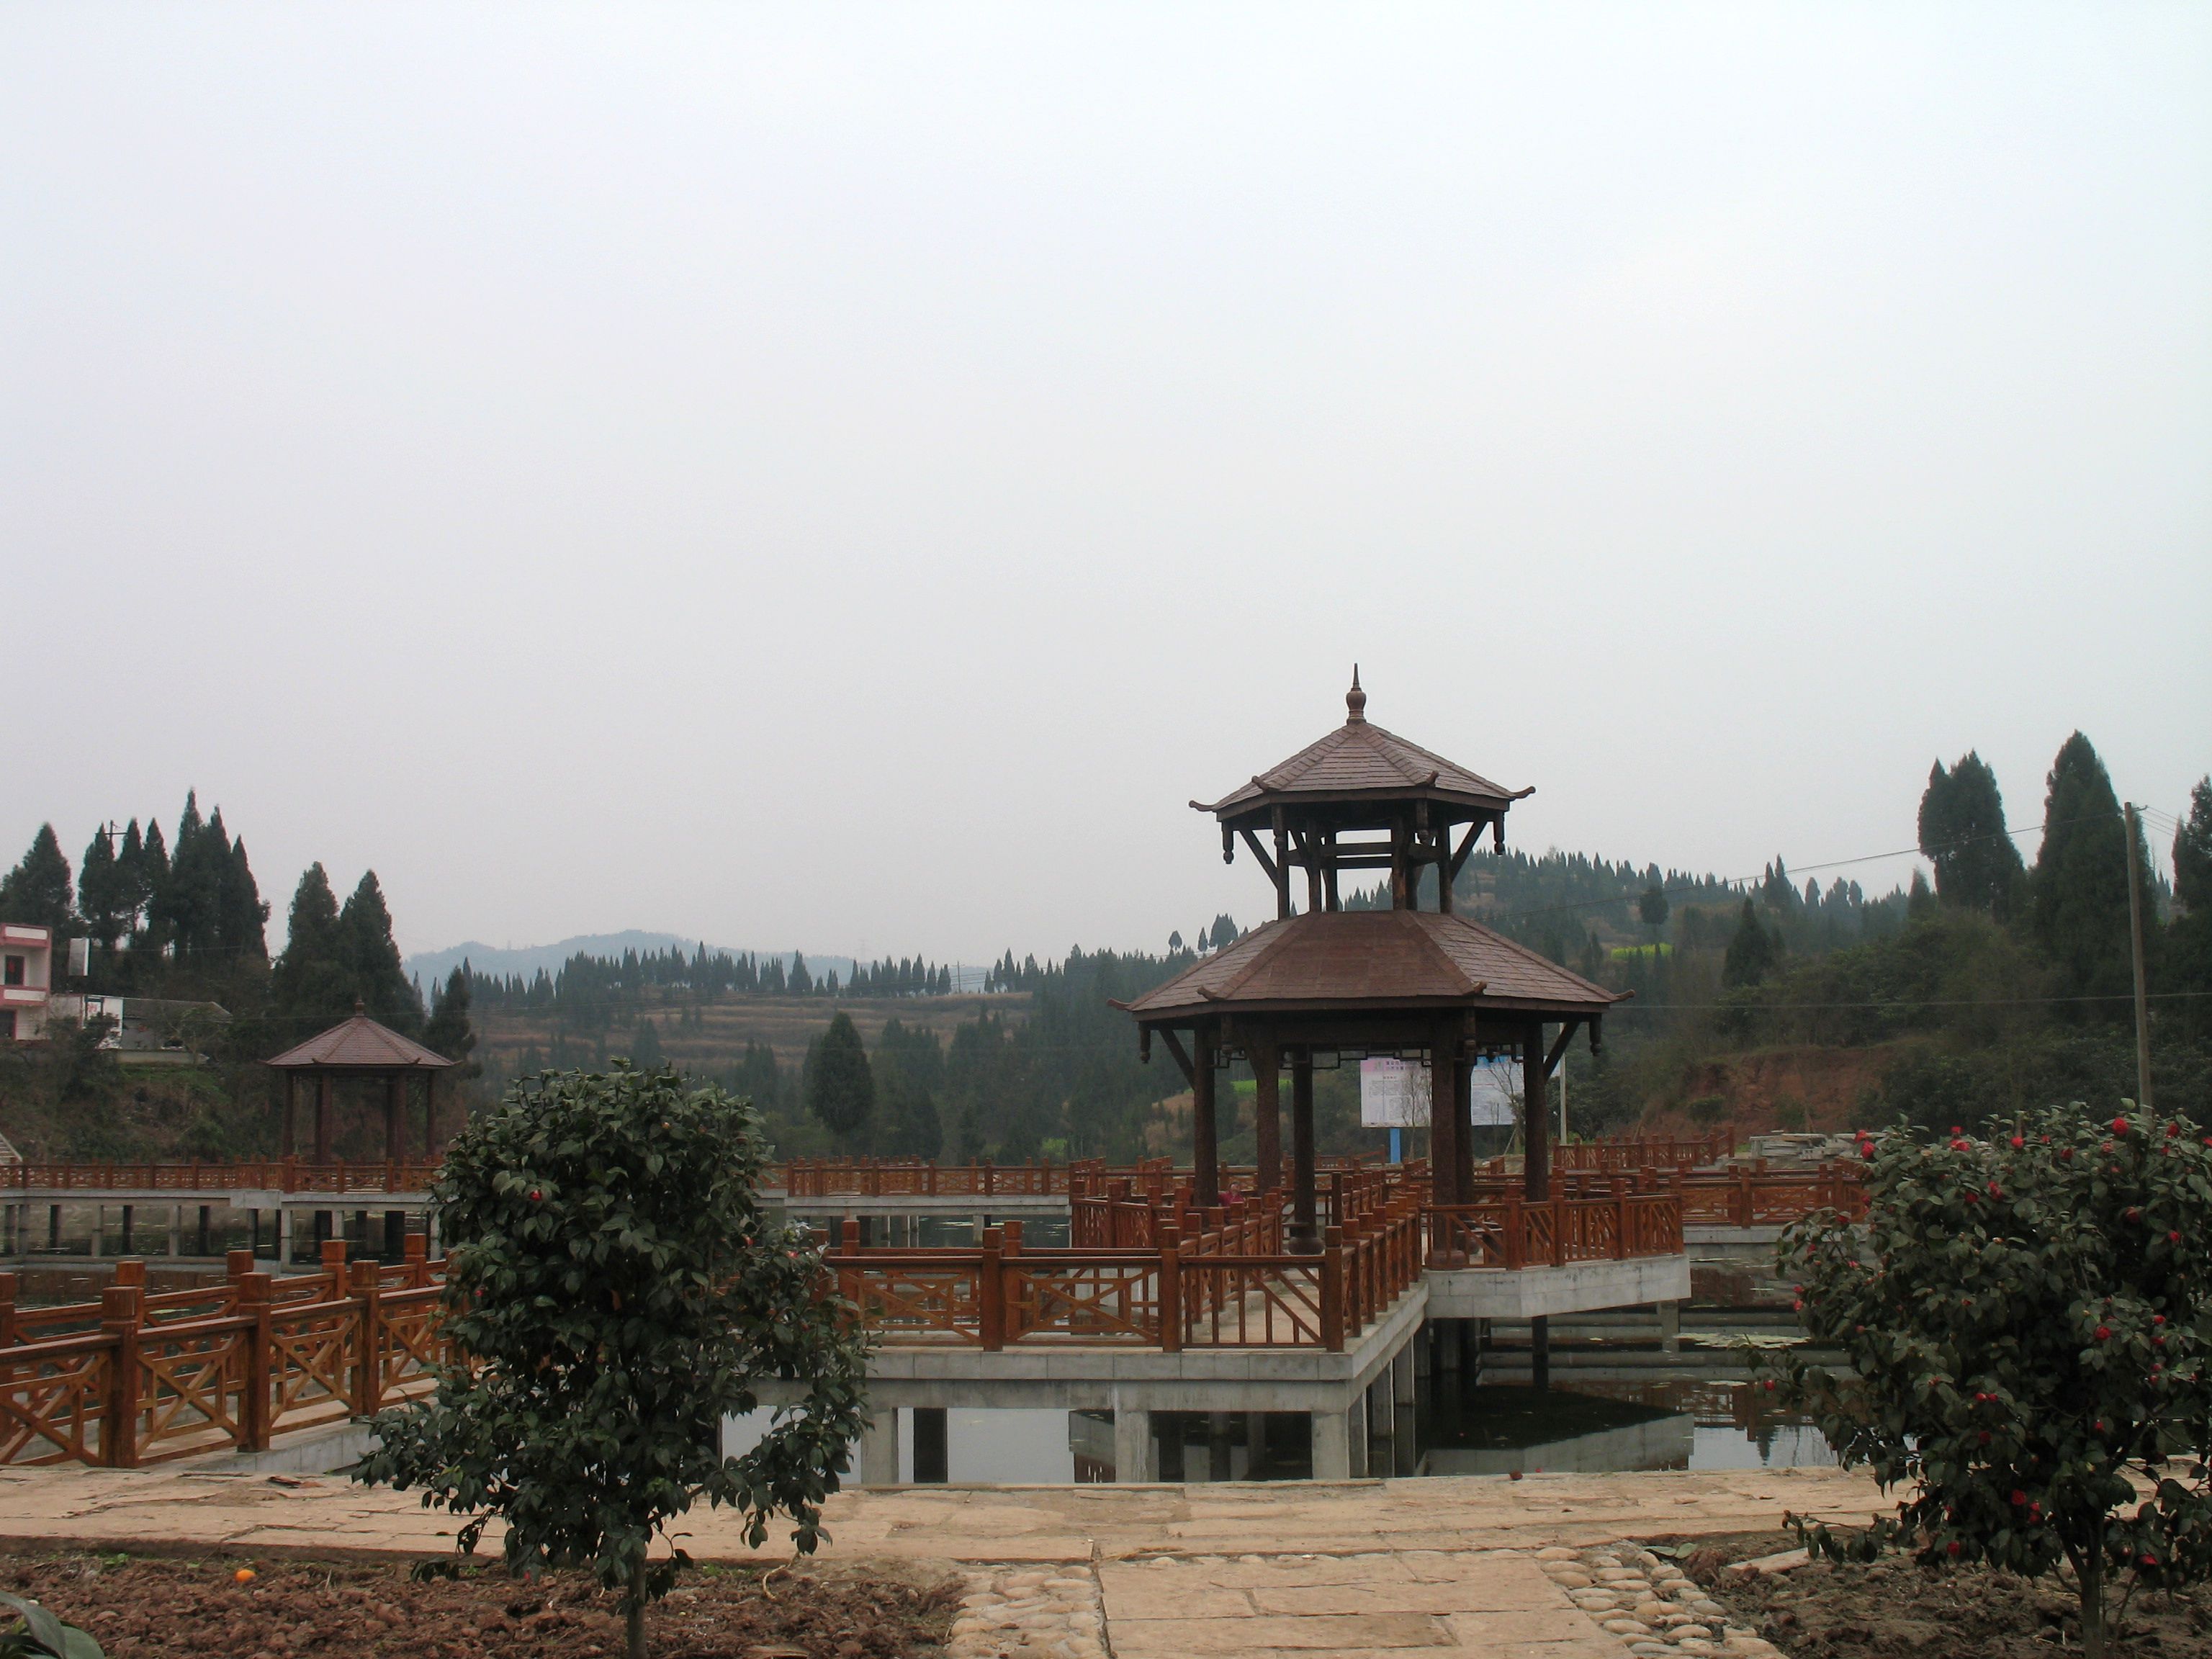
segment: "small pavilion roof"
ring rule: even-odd
[[[266,1061],[273,1068],[289,1070],[344,1069],[387,1072],[413,1069],[444,1069],[456,1063],[368,1017],[362,1003],[357,999],[355,1016]]]
[[[1485,811],[1501,811],[1534,791],[1529,788],[1513,791],[1366,720],[1365,697],[1355,669],[1344,723],[1313,744],[1212,804],[1193,801],[1192,806],[1228,823],[1281,805],[1426,799]]]
[[[1307,1009],[1384,1010],[1452,1006],[1577,1016],[1600,1014],[1628,994],[1607,990],[1470,919],[1458,915],[1395,909],[1307,913],[1262,926],[1127,1005],[1140,1024],[1169,1024],[1182,1017]]]

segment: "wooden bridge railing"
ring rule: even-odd
[[[100,1303],[38,1310],[17,1307],[15,1275],[0,1273],[0,1464],[81,1462],[127,1468],[222,1449],[266,1449],[273,1434],[366,1415],[429,1388],[428,1366],[437,1356],[442,1264],[428,1260],[421,1236],[413,1236],[400,1265],[346,1261],[343,1242],[325,1244],[322,1272],[279,1279],[258,1270],[249,1252],[232,1252],[229,1274],[220,1286],[149,1295],[143,1287],[143,1262],[121,1261]]]

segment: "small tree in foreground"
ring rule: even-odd
[[[591,1567],[605,1587],[623,1591],[631,1659],[643,1659],[645,1606],[667,1590],[687,1559],[679,1549],[650,1560],[653,1539],[698,1500],[738,1508],[756,1547],[775,1514],[792,1517],[797,1549],[810,1553],[822,1538],[818,1516],[861,1430],[866,1351],[849,1304],[823,1292],[819,1258],[801,1231],[769,1225],[756,1197],[765,1152],[757,1114],[714,1087],[690,1091],[670,1072],[638,1073],[620,1063],[611,1074],[550,1073],[523,1080],[453,1142],[433,1195],[448,1245],[445,1332],[454,1350],[429,1401],[382,1413],[356,1479],[424,1491],[423,1503],[470,1516],[457,1542],[471,1553],[489,1519],[503,1521],[509,1569]],[[719,1447],[723,1417],[755,1410],[757,1382],[793,1380],[805,1394],[750,1452],[725,1458]]]
[[[1806,1540],[1833,1558],[1871,1559],[1884,1546],[1910,1549],[1926,1565],[1978,1563],[2033,1577],[2072,1566],[2086,1654],[2100,1659],[2136,1586],[2175,1588],[2212,1575],[2212,1392],[2203,1371],[2212,1337],[2212,1143],[2187,1121],[2137,1114],[2124,1102],[2121,1116],[2099,1122],[2079,1105],[2045,1111],[2029,1127],[1916,1145],[1902,1133],[1861,1144],[1871,1205],[1863,1224],[1816,1215],[1784,1233],[1781,1266],[1800,1283],[1798,1306],[1813,1341],[1843,1352],[1849,1376],[1785,1356],[1765,1386],[1811,1414],[1847,1467],[1868,1467],[1882,1489],[1903,1493],[1895,1512],[1845,1543],[1822,1527],[1796,1522]]]

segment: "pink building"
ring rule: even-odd
[[[0,1042],[28,1042],[44,1037],[52,985],[52,933],[48,927],[0,922]]]

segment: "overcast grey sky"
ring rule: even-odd
[[[74,860],[97,821],[175,811],[189,785],[245,835],[277,919],[304,864],[380,872],[407,949],[642,926],[739,944],[953,957],[1159,942],[1222,909],[1256,920],[1266,889],[1191,811],[1333,725],[1357,659],[1378,722],[1534,795],[1510,820],[1515,839],[1735,874],[1905,846],[1929,763],[1979,745],[2022,821],[2068,732],[2087,731],[2125,793],[2176,811],[2212,754],[2212,16],[2205,5],[1298,7],[100,6],[76,1],[0,10],[0,641],[11,691],[0,762],[0,848],[10,860],[50,817]]]

